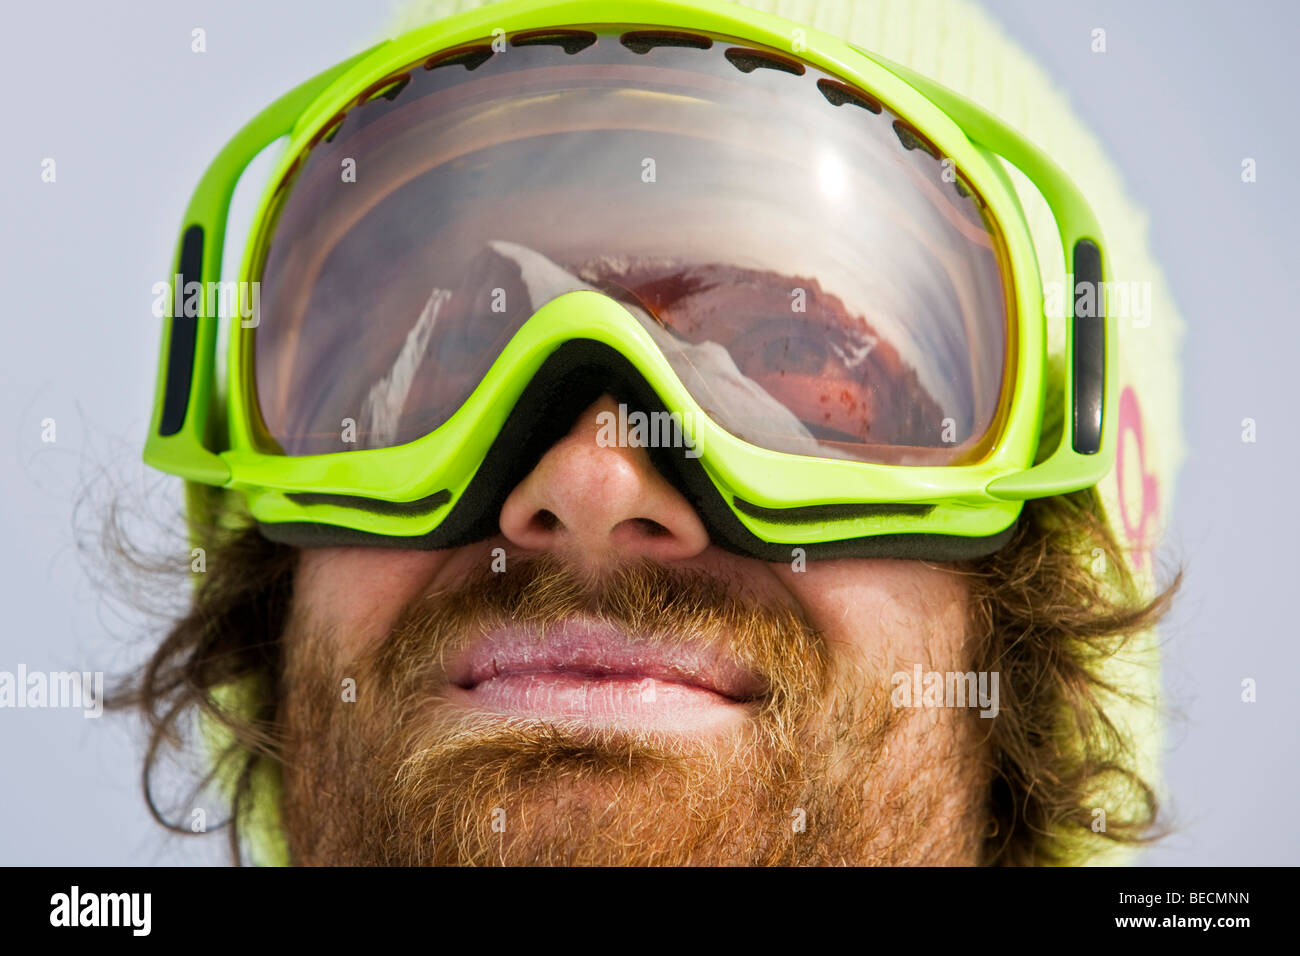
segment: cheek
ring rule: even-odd
[[[316,548],[301,550],[295,587],[293,613],[296,619],[305,618],[317,627],[324,625],[340,642],[340,656],[349,659],[366,650],[388,634],[402,608],[426,589],[447,561],[447,553],[373,548]]]
[[[889,673],[918,661],[928,665],[960,660],[966,629],[968,590],[965,580],[956,574],[913,561],[895,560],[847,559],[810,563],[804,572],[795,572],[787,565],[773,565],[773,570],[805,610],[812,622],[825,633],[832,655],[854,660],[877,673]]]

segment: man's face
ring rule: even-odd
[[[587,411],[511,493],[501,509],[498,536],[464,547],[433,552],[365,548],[303,549],[286,643],[287,658],[281,717],[286,734],[283,818],[294,861],[302,864],[535,863],[975,863],[981,846],[990,774],[979,716],[967,708],[902,708],[891,705],[891,678],[896,672],[970,670],[966,584],[955,573],[917,561],[853,559],[777,564],[736,556],[713,545],[693,508],[651,464],[645,449],[598,445],[596,415],[617,408],[607,395]]]

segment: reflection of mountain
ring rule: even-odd
[[[617,297],[632,297],[684,341],[715,341],[729,348],[741,370],[771,389],[771,376],[745,365],[746,349],[761,355],[761,345],[746,340],[762,322],[774,325],[784,341],[802,335],[824,351],[802,361],[806,368],[782,370],[803,389],[804,395],[781,395],[813,432],[826,441],[865,441],[942,448],[942,421],[946,416],[963,421],[962,410],[944,411],[919,381],[916,370],[901,359],[899,352],[865,317],[851,315],[839,297],[823,290],[817,279],[718,263],[694,264],[663,258],[647,259],[603,256],[590,259],[573,269],[582,280]],[[835,416],[818,414],[827,399],[833,404],[865,402],[867,407],[855,409],[853,419],[867,426],[847,435],[841,406]],[[803,312],[792,310],[792,290],[804,289]],[[789,357],[788,344],[781,357],[795,365],[802,359]]]

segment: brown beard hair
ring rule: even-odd
[[[767,608],[714,575],[645,562],[626,565],[593,581],[551,555],[511,559],[508,575],[484,570],[448,592],[423,597],[404,612],[390,636],[357,661],[337,662],[337,639],[329,623],[290,627],[286,673],[283,820],[294,862],[361,865],[499,864],[581,865],[870,864],[975,862],[985,791],[976,721],[959,712],[924,734],[905,734],[903,711],[890,705],[888,681],[829,658],[821,635],[793,610]],[[722,739],[688,744],[672,735],[623,729],[595,732],[557,720],[502,719],[447,707],[437,692],[448,683],[441,662],[478,635],[505,624],[531,625],[544,641],[548,627],[578,615],[615,625],[645,644],[670,646],[687,638],[727,646],[731,657],[765,680],[756,714]],[[342,703],[339,688],[350,674],[355,681],[355,700]]]
[[[1166,615],[1183,579],[1181,569],[1149,599],[1141,595],[1106,519],[1096,489],[1027,501],[1010,543],[991,556],[942,566],[967,576],[971,588],[969,644],[972,669],[1001,673],[1001,709],[986,729],[990,774],[984,818],[972,830],[979,843],[979,862],[988,865],[1039,865],[1061,862],[1080,836],[1090,834],[1096,787],[1104,781],[1124,789],[1131,799],[1108,814],[1106,830],[1091,835],[1097,844],[1140,845],[1157,839],[1167,831],[1153,788],[1136,770],[1133,748],[1105,713],[1102,692],[1116,692],[1099,675],[1102,664]],[[242,832],[254,803],[256,781],[278,781],[283,753],[284,635],[289,619],[298,550],[266,541],[253,526],[237,527],[216,519],[196,525],[197,542],[207,549],[207,570],[182,609],[169,615],[162,638],[145,664],[119,681],[105,701],[108,709],[137,711],[145,718],[149,741],[142,767],[143,796],[154,819],[173,832],[193,837],[186,810],[160,807],[155,783],[170,754],[192,748],[192,720],[199,714],[229,731],[229,744],[206,761],[192,788],[198,793],[219,777],[230,780],[230,812],[224,826],[233,862],[243,862]],[[190,578],[189,567],[170,554],[161,557],[131,544],[130,515],[117,505],[108,509],[98,566],[123,578],[110,586],[115,593],[151,594],[149,580],[174,590],[177,577]],[[215,692],[238,682],[248,692],[239,708],[231,708]],[[1097,548],[1105,555],[1106,578],[1091,573]],[[1061,748],[1062,725],[1081,746]],[[177,804],[179,809],[195,805],[191,794]],[[188,541],[174,551],[188,554]]]

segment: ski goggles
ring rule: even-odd
[[[717,545],[764,560],[861,556],[955,560],[993,552],[1008,540],[1025,500],[1092,487],[1109,471],[1115,456],[1116,333],[1099,302],[1104,280],[1103,240],[1089,206],[1056,164],[995,116],[925,78],[827,34],[727,2],[520,0],[471,10],[388,41],[313,78],[270,105],[233,138],[206,172],[187,209],[175,262],[176,306],[167,310],[147,463],[193,482],[238,492],[266,537],[298,546],[365,544],[433,550],[494,536],[501,503],[545,451],[603,394],[618,400],[597,441],[642,447],[697,510]],[[237,281],[256,308],[225,320],[180,292],[221,281],[226,219],[236,182],[259,151],[287,136],[243,246]],[[1064,360],[1049,364],[1042,281],[1029,229],[1003,162],[1023,172],[1052,210],[1075,296],[1067,303]],[[1050,425],[1048,381],[1059,390],[1061,419]],[[1039,455],[1040,438],[1060,432],[1055,450]]]

